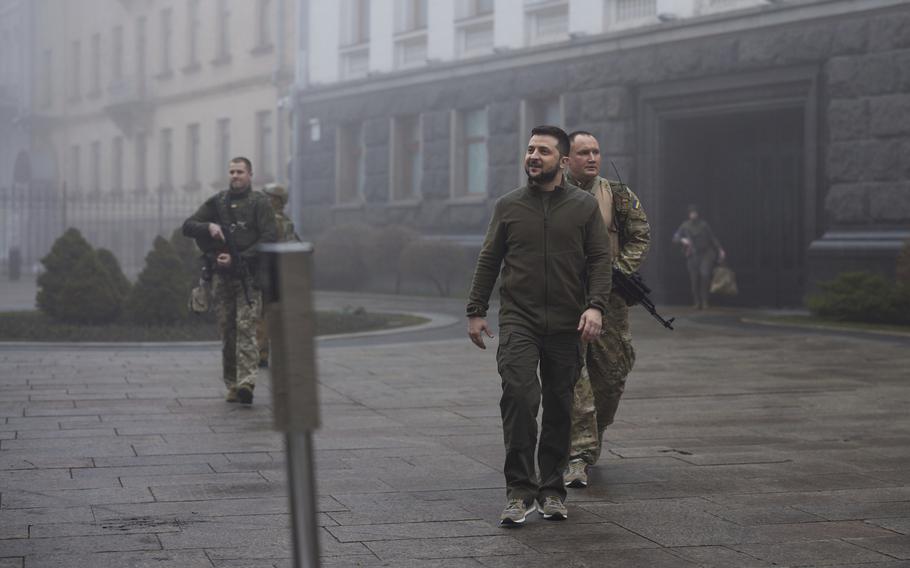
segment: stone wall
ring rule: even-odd
[[[521,140],[527,134],[520,132],[520,100],[562,95],[566,128],[592,130],[629,183],[635,186],[637,157],[642,150],[637,93],[644,86],[738,75],[749,72],[810,68],[818,70],[818,139],[813,142],[818,152],[816,211],[810,211],[818,228],[815,240],[831,231],[880,230],[892,233],[894,243],[910,228],[910,5],[885,11],[837,17],[675,42],[577,59],[571,59],[458,78],[309,103],[305,94],[303,124],[311,117],[318,117],[322,124],[323,140],[302,146],[306,177],[305,230],[317,232],[328,224],[351,219],[406,223],[428,233],[482,234],[494,199],[517,185]],[[483,203],[461,203],[450,199],[450,111],[486,105],[489,113],[489,198]],[[422,201],[402,207],[388,204],[389,115],[423,113],[424,155]],[[338,124],[355,119],[365,119],[369,127],[368,173],[370,188],[366,207],[352,210],[334,207],[334,129]],[[644,195],[659,199],[650,188],[641,188]]]

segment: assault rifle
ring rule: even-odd
[[[229,193],[225,193],[223,200],[216,200],[216,214],[224,236],[227,250],[231,258],[231,271],[240,278],[245,300],[250,308],[253,305],[250,296],[248,286],[248,278],[250,274],[249,267],[246,261],[241,257],[234,238],[233,232],[236,228],[236,224],[230,212],[229,203]],[[225,223],[221,211],[222,208],[226,211],[230,221],[230,225]]]
[[[666,328],[673,330],[672,324],[676,318],[665,319],[658,313],[654,303],[649,296],[651,289],[647,286],[638,272],[627,274],[613,266],[612,273],[613,289],[621,296],[628,306],[639,304],[645,309]]]

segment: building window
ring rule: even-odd
[[[196,189],[200,187],[199,165],[200,157],[200,127],[198,123],[194,123],[187,126],[187,135],[186,158],[187,162],[186,181],[185,189]]]
[[[495,0],[459,0],[456,9],[456,16],[458,19],[471,18],[485,15],[489,15],[494,12]]]
[[[112,140],[111,171],[111,176],[112,192],[123,192],[123,137],[117,136]]]
[[[69,101],[77,101],[81,95],[81,79],[82,75],[81,64],[81,42],[77,40],[71,43],[70,54],[70,63],[69,70],[70,74],[69,87]]]
[[[401,33],[427,29],[428,0],[396,0],[396,33]]]
[[[273,47],[271,39],[272,35],[271,27],[272,15],[272,5],[271,0],[257,0],[256,7],[256,31],[255,44],[252,53],[255,54],[267,53],[271,51]]]
[[[340,53],[340,74],[343,79],[351,79],[365,77],[369,70],[369,36],[370,4],[369,0],[342,0],[341,9],[342,27]]]
[[[632,27],[655,21],[657,13],[657,0],[608,0],[605,12],[607,17],[607,29],[620,29],[626,27]]]
[[[115,26],[112,31],[111,59],[112,65],[111,75],[113,80],[118,82],[123,79],[124,61],[124,35],[122,26]]]
[[[230,8],[227,0],[218,0],[216,18],[217,23],[216,56],[214,60],[215,64],[225,63],[230,60]]]
[[[568,39],[568,27],[569,5],[568,0],[525,0],[526,44],[535,45]]]
[[[145,133],[138,133],[135,137],[135,181],[136,191],[141,193],[146,192],[148,188],[147,183],[147,137]]]
[[[90,91],[87,96],[94,97],[99,96],[101,91],[101,33],[94,33],[91,39],[91,59],[92,63],[90,79]]]
[[[366,152],[365,129],[363,123],[352,123],[339,128],[336,140],[336,204],[340,205],[361,203],[365,200],[366,168]]]
[[[488,153],[487,149],[488,131],[487,112],[485,108],[453,112],[453,126],[452,193],[453,197],[474,197],[487,196]]]
[[[136,55],[134,63],[136,78],[136,87],[140,95],[145,93],[147,69],[147,37],[146,33],[147,27],[147,21],[145,17],[141,17],[136,19],[136,32],[135,43]]]
[[[397,68],[407,68],[425,64],[427,59],[428,36],[427,31],[427,0],[396,0],[396,15],[395,64]]]
[[[77,145],[73,145],[71,148],[70,179],[73,191],[78,193],[82,191],[81,162],[81,148]]]
[[[256,113],[257,151],[257,169],[261,177],[266,181],[270,181],[274,179],[274,162],[272,111],[261,111]]]
[[[183,72],[192,72],[199,69],[198,46],[198,39],[200,32],[201,25],[200,16],[200,0],[188,0],[187,7],[187,53],[187,61]]]
[[[41,61],[41,103],[42,107],[47,108],[51,106],[53,101],[53,55],[51,50],[48,49],[43,51]]]
[[[160,63],[159,78],[163,78],[171,76],[172,72],[172,53],[173,31],[173,12],[171,8],[166,8],[160,11]]]
[[[223,185],[227,178],[226,172],[229,162],[231,156],[230,151],[230,118],[222,118],[217,121],[216,127],[217,155],[215,166],[216,168],[215,173],[216,185]]]
[[[467,57],[491,53],[494,45],[494,0],[459,0],[456,9],[456,52],[461,57]]]
[[[391,162],[392,168],[390,183],[391,187],[391,200],[396,201],[405,201],[419,198],[422,174],[422,147],[421,120],[419,115],[392,118]]]
[[[161,130],[160,137],[160,154],[159,161],[160,173],[159,177],[161,190],[169,190],[173,188],[173,140],[172,129],[166,128]]]
[[[91,191],[100,192],[101,188],[101,141],[96,141],[91,144],[90,171],[90,175]]]
[[[342,0],[341,8],[342,12],[342,25],[343,27],[341,37],[342,46],[360,45],[369,42],[370,36],[370,0]]]

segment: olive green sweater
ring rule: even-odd
[[[612,281],[611,257],[605,225],[596,200],[591,194],[567,184],[552,192],[546,207],[541,191],[534,187],[523,186],[506,194],[497,201],[477,262],[467,308],[467,316],[485,317],[489,306],[488,301],[501,268],[500,298],[501,302],[499,321],[501,327],[518,326],[543,335],[575,331],[583,311],[590,307],[599,308],[605,315]]]

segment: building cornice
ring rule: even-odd
[[[808,3],[761,6],[749,9],[718,13],[603,34],[575,37],[567,42],[498,52],[489,56],[435,64],[411,70],[371,75],[365,79],[313,86],[298,91],[301,103],[317,103],[343,97],[362,95],[430,83],[503,71],[520,67],[580,59],[695,39],[734,34],[781,26],[791,26],[806,22],[838,18],[855,14],[870,13],[908,6],[907,0],[817,0]]]

